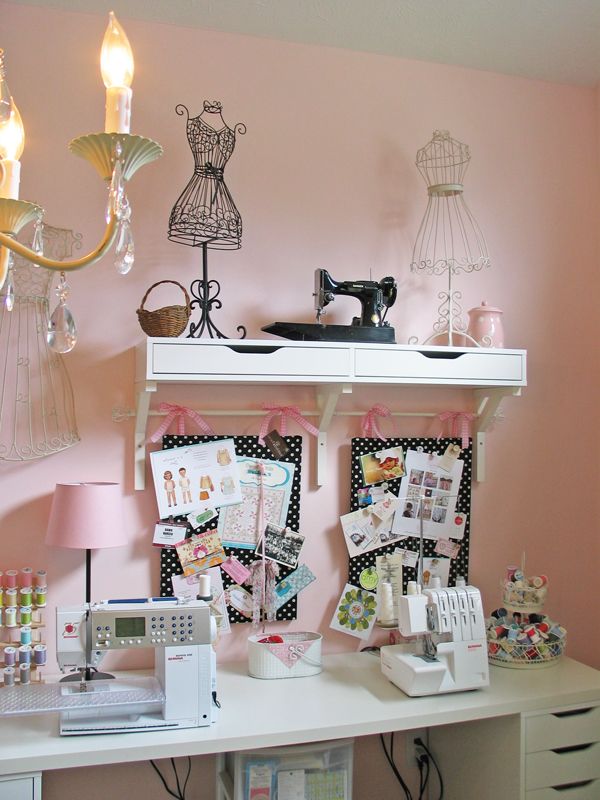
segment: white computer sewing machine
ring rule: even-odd
[[[473,586],[460,585],[443,589],[438,585],[422,592],[417,583],[409,582],[409,593],[400,597],[398,607],[398,627],[403,636],[410,637],[424,635],[414,643],[385,646],[381,648],[381,665],[383,673],[392,682],[410,696],[419,696],[474,689],[489,685],[489,674],[485,625],[480,592]]]
[[[57,658],[61,671],[74,671],[73,676],[56,687],[57,698],[53,706],[61,713],[60,734],[111,733],[197,727],[208,725],[216,719],[216,659],[211,643],[216,635],[216,625],[206,601],[171,598],[144,598],[139,600],[113,600],[57,609],[56,618]],[[105,677],[95,670],[108,651],[148,648],[155,648],[155,677]]]

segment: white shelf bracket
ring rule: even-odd
[[[157,391],[157,383],[154,381],[141,381],[136,384],[137,393],[134,438],[134,486],[135,490],[143,490],[145,487],[145,470],[146,450],[147,424],[149,413],[152,394]]]
[[[316,394],[317,406],[319,410],[319,420],[318,424],[319,432],[317,438],[317,486],[319,487],[325,484],[327,468],[327,433],[339,399],[341,394],[348,394],[352,393],[352,386],[349,384],[332,384],[317,387]]]
[[[503,387],[493,388],[475,390],[475,397],[477,401],[477,420],[473,434],[474,447],[473,454],[473,473],[476,481],[482,482],[486,479],[485,468],[485,453],[487,432],[493,421],[503,399],[508,396],[521,396],[521,389],[517,387]]]

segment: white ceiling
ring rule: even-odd
[[[22,5],[42,5],[74,11],[106,14],[112,7],[120,18],[136,18],[191,27],[200,27],[296,42],[317,44],[455,65],[558,82],[594,86],[600,82],[600,0],[11,0]]]

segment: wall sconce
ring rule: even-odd
[[[76,138],[68,145],[71,152],[89,161],[103,179],[110,184],[106,216],[106,229],[97,247],[83,257],[69,261],[60,261],[43,256],[42,222],[44,211],[40,206],[19,199],[20,158],[24,147],[24,129],[18,109],[7,86],[3,51],[0,49],[0,289],[6,283],[5,307],[10,310],[14,301],[12,253],[16,253],[34,264],[63,273],[84,267],[97,261],[115,244],[115,268],[122,274],[129,272],[134,260],[134,245],[130,226],[131,210],[126,193],[126,184],[140,167],[157,159],[162,153],[162,147],[152,140],[129,133],[132,95],[131,84],[134,71],[133,55],[126,34],[111,11],[101,53],[101,70],[106,89],[105,131]],[[67,286],[64,273],[58,288],[59,303],[48,324],[48,345],[59,352],[67,352],[74,346],[76,338],[72,317],[65,304]],[[35,220],[35,232],[31,249],[14,238],[24,226]]]

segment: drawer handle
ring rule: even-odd
[[[592,747],[595,743],[586,743],[584,744],[574,745],[553,749],[552,748],[552,752],[560,755],[561,754],[573,752],[586,750]]]
[[[590,708],[575,709],[558,712],[553,712],[552,716],[554,716],[558,718],[562,718],[580,715],[587,714],[593,711],[595,707],[588,707]]]
[[[588,786],[594,783],[594,779],[585,780],[551,787],[554,791],[559,792],[563,792]]]
[[[466,354],[461,352],[427,351],[418,351],[419,353],[427,358],[436,359],[456,359]]]
[[[235,352],[242,354],[244,353],[263,354],[270,354],[280,350],[282,346],[254,345],[249,346],[229,345],[224,345]]]

